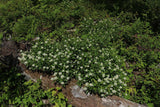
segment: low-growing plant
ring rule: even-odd
[[[0,20],[1,22],[0,23],[1,25],[0,26],[3,31],[12,30],[12,28],[14,24],[17,20],[17,19],[22,17],[23,16],[27,16],[31,13],[31,9],[33,5],[32,4],[31,0],[26,0],[28,1],[22,0],[7,0],[7,2],[3,4],[0,8],[0,15],[1,13]]]
[[[38,42],[33,45],[31,50],[27,52],[22,52],[20,57],[19,60],[25,64],[29,69],[34,70],[41,70],[45,72],[48,71],[54,75],[54,76],[55,77],[51,79],[59,83],[64,86],[67,84],[70,79],[75,78],[78,80],[79,85],[84,87],[84,90],[89,91],[87,92],[98,94],[103,97],[109,95],[123,95],[122,91],[124,91],[126,86],[125,82],[127,78],[127,74],[125,72],[123,68],[123,62],[124,60],[118,56],[115,49],[111,47],[104,47],[100,44],[95,42],[97,40],[90,38],[86,39],[88,38],[82,39],[84,38],[75,37],[77,38],[65,38],[63,41],[59,42],[55,42],[47,40],[43,42],[43,41]]]
[[[160,88],[159,80],[160,82],[159,69],[160,71],[159,66],[160,65],[154,64],[153,64],[149,66],[149,71],[145,71],[141,72],[135,71],[133,71],[138,73],[129,77],[133,81],[127,86],[131,88],[129,88],[126,90],[127,96],[124,97],[128,99],[129,99],[138,103],[145,104],[152,103],[156,105],[159,105],[160,104],[159,100]],[[128,75],[130,75],[129,72]],[[132,71],[131,73],[133,73]]]
[[[41,81],[39,80],[36,82],[35,83],[32,81],[31,80],[27,81],[24,78],[19,72],[20,71],[16,68],[8,68],[2,64],[0,62],[0,74],[1,72],[0,79],[0,106],[4,107],[9,106],[15,106],[17,107],[22,106],[26,107],[31,106],[41,107],[39,106],[49,106],[53,105],[56,107],[70,107],[72,106],[67,103],[67,100],[63,94],[62,95],[61,89],[60,87],[52,88],[47,90],[43,90],[41,87]],[[49,102],[46,105],[43,101],[44,100]]]
[[[79,5],[79,3],[82,3],[82,1],[75,1],[65,0],[67,1],[59,0],[54,1],[46,0],[41,0],[37,1],[31,0],[24,1],[26,0],[21,1],[17,0],[11,0],[1,5],[0,6],[0,27],[4,33],[5,32],[10,33],[14,38],[17,41],[21,41],[23,40],[28,41],[35,37],[34,35],[38,35],[42,37],[45,35],[54,37],[55,36],[60,36],[61,38],[61,33],[59,35],[59,32],[64,32],[69,29],[69,30],[75,27],[74,26],[74,25],[78,25],[81,18],[84,15],[85,11],[85,7]]]
[[[37,107],[48,105],[52,105],[56,107],[72,107],[72,106],[67,104],[67,100],[63,94],[61,92],[61,88],[59,87],[49,89],[45,91],[42,89],[41,88],[41,82],[39,81],[35,83],[34,84],[31,80],[24,83],[24,85],[28,88],[26,89],[25,90],[25,94],[22,96],[14,98],[16,99],[12,102],[17,106],[23,106],[27,107],[29,106],[33,106],[33,105]],[[44,104],[43,100],[48,100],[48,104]]]
[[[159,95],[159,85],[158,81],[160,80],[158,75],[159,70],[158,66],[160,62],[160,57],[159,59],[160,54],[159,49],[159,39],[156,39],[159,37],[153,37],[146,34],[142,34],[140,35],[136,35],[135,43],[126,48],[125,47],[121,47],[119,52],[120,52],[121,55],[125,56],[127,63],[126,61],[128,68],[128,75],[130,78],[130,84],[128,84],[128,94],[126,98],[139,103],[146,103],[146,104],[150,103],[159,104],[158,96],[156,95]]]
[[[18,72],[20,71],[16,69],[18,68],[10,68],[10,69],[4,65],[0,63],[0,74],[1,72],[0,79],[0,105],[2,104],[6,105],[9,104],[9,101],[13,101],[15,97],[16,97],[20,96],[24,94],[25,87],[23,87],[23,83],[25,82],[24,77],[25,76],[20,76],[22,75]]]
[[[133,15],[135,15],[142,20],[147,22],[151,22],[150,23],[152,27],[153,31],[158,32],[160,31],[160,24],[159,26],[160,19],[159,21],[160,15],[159,16],[160,10],[160,1],[158,0],[88,0],[92,2],[91,4],[97,9],[104,10],[108,10],[112,16],[116,16],[123,11],[125,12],[129,12]]]
[[[81,34],[82,38],[92,38],[97,41],[95,42],[98,43],[104,46],[105,47],[107,47],[110,43],[110,42],[112,43],[116,41],[120,38],[121,38],[119,34],[120,34],[121,30],[120,28],[120,24],[119,21],[114,18],[110,18],[98,19],[88,18],[84,18],[84,19],[81,23],[80,27],[78,28],[80,29],[79,32]]]
[[[14,24],[13,29],[13,34],[12,34],[14,39],[18,41],[26,40],[24,41],[30,40],[34,38],[34,36],[37,32],[38,23],[36,18],[34,17],[36,16],[31,15],[33,16],[23,16],[22,18],[18,19],[18,21]]]

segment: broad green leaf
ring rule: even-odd
[[[60,92],[58,95],[58,98],[61,99],[65,99],[64,95],[62,95],[64,94]]]
[[[53,90],[52,92],[52,96],[54,96],[57,92],[58,91]]]

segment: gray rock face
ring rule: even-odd
[[[106,106],[104,107],[146,107],[148,106],[141,105],[128,100],[115,96],[109,96],[105,98],[102,98],[102,104]]]
[[[30,46],[26,43],[18,43],[14,41],[11,40],[7,41],[9,40],[5,40],[1,43],[3,44],[0,44],[0,62],[4,64],[5,65],[10,66],[8,67],[13,67],[17,66],[19,62],[17,58],[18,58],[19,54],[19,50],[27,50],[29,47]]]
[[[93,104],[95,103],[95,105],[94,107],[100,107],[98,106],[103,107],[146,107],[146,106],[138,104],[128,100],[121,98],[117,96],[107,96],[109,97],[101,98],[94,97],[94,100],[90,100],[90,103]],[[72,95],[76,98],[83,99],[85,100],[86,98],[86,100],[91,99],[92,96],[90,95],[86,95],[86,94],[83,89],[84,88],[81,88],[77,85],[75,85],[71,87],[72,90],[71,91]],[[95,101],[99,101],[102,103],[98,105],[96,105]],[[90,104],[87,105],[83,107],[89,107]],[[102,100],[99,100],[100,99]]]
[[[18,62],[17,58],[18,56],[17,49],[18,51],[17,44],[17,43],[13,41],[5,41],[1,44],[0,55],[0,59],[1,63],[2,63],[9,66],[16,66]]]
[[[32,77],[25,72],[23,72],[20,74],[26,77],[24,79],[28,81],[31,80],[35,82],[37,82],[37,80],[32,78]]]
[[[84,99],[88,97],[87,96],[82,88],[81,88],[77,85],[71,87],[72,91],[71,89],[72,95],[76,98],[80,98]]]

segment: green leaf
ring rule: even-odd
[[[52,96],[54,96],[57,92],[58,91],[53,90],[52,92]]]
[[[55,107],[60,107],[58,103],[55,102]]]
[[[88,38],[88,35],[82,35],[81,37],[84,39]]]
[[[132,73],[133,69],[127,69],[127,72]]]
[[[61,90],[61,87],[56,87],[57,91]]]
[[[3,37],[3,33],[1,31],[0,36],[0,41]]]
[[[154,107],[154,104],[152,103],[148,103],[147,106],[150,107]]]
[[[72,105],[68,105],[67,107],[72,107]]]
[[[62,95],[64,94],[60,92],[58,95],[58,98],[61,99],[65,99],[64,95]]]

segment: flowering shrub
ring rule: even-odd
[[[123,61],[117,54],[115,50],[115,49],[109,47],[105,48],[103,48],[98,44],[96,44],[94,39],[82,39],[78,37],[74,38],[68,38],[61,42],[52,42],[48,40],[47,40],[43,42],[39,42],[34,45],[33,45],[31,50],[26,52],[22,52],[20,57],[19,60],[25,64],[29,69],[34,70],[50,71],[54,76],[55,77],[51,79],[63,85],[65,85],[72,78],[76,78],[78,81],[79,85],[83,86],[85,91],[93,93],[97,93],[101,96],[112,95],[112,94],[117,95],[121,95],[121,91],[126,87],[125,80],[128,79],[124,76],[128,75],[123,71],[122,67]]]
[[[115,18],[99,19],[95,19],[97,20],[90,18],[84,18],[84,19],[81,23],[79,33],[81,33],[81,34],[84,39],[84,37],[88,38],[86,37],[94,38],[95,41],[101,45],[105,46],[109,44],[111,43],[109,42],[117,41],[120,37],[121,39],[120,31],[121,33],[121,27],[124,25],[121,25],[119,21]],[[113,43],[112,44],[113,46]]]

